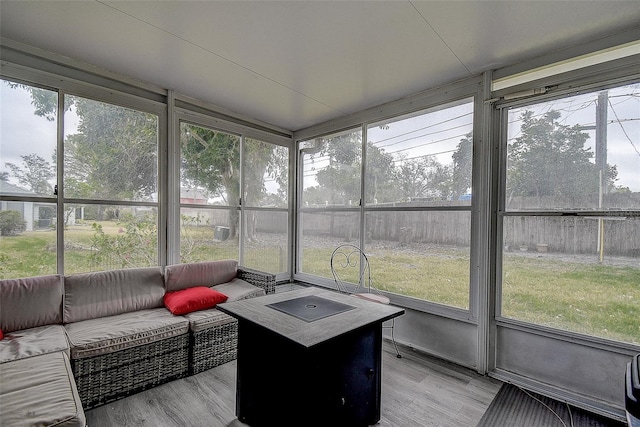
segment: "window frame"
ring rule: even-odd
[[[505,207],[508,147],[508,129],[509,113],[511,109],[567,98],[577,94],[592,93],[640,82],[640,73],[630,74],[626,69],[624,73],[616,64],[625,64],[630,60],[626,58],[598,66],[598,71],[603,67],[610,67],[615,71],[606,78],[592,70],[581,70],[530,82],[524,86],[517,86],[518,91],[525,87],[549,87],[550,82],[559,82],[548,93],[506,100],[503,96],[515,88],[499,90],[499,97],[494,97],[494,113],[493,117],[497,124],[498,130],[495,134],[495,142],[498,155],[498,166],[496,178],[497,198],[495,237],[495,259],[493,272],[495,279],[494,317],[491,322],[495,325],[515,328],[540,334],[546,336],[583,342],[584,344],[626,349],[635,348],[635,344],[589,334],[508,317],[502,316],[503,299],[504,219],[508,217],[598,218],[640,217],[640,209],[609,209],[605,207],[597,209],[526,209],[510,210]]]
[[[18,66],[9,66],[5,69],[3,64],[1,79],[56,92],[58,97],[56,117],[57,133],[56,148],[57,152],[56,165],[56,176],[57,194],[50,197],[36,197],[37,201],[56,205],[56,214],[58,218],[63,218],[66,205],[82,204],[87,205],[136,206],[156,208],[158,212],[158,232],[157,265],[163,265],[165,258],[166,237],[160,197],[163,191],[163,184],[165,180],[166,170],[163,155],[166,151],[167,135],[165,126],[167,114],[166,105],[160,102],[140,98],[136,96],[93,85],[89,85],[64,78],[57,79],[47,74],[32,70],[26,70]],[[65,198],[64,177],[65,123],[65,101],[67,96],[78,97],[115,106],[138,111],[156,116],[158,121],[157,148],[157,190],[159,197],[158,202],[116,200],[87,198]],[[65,274],[64,262],[65,258],[65,227],[56,227],[56,274]],[[20,201],[36,201],[31,197],[20,197]],[[9,200],[4,195],[1,200]]]
[[[482,146],[489,141],[481,136],[484,122],[485,110],[483,99],[483,75],[466,80],[423,92],[417,95],[389,103],[346,117],[338,119],[294,133],[293,137],[296,147],[297,200],[295,204],[296,216],[296,262],[299,262],[301,230],[299,228],[299,217],[305,208],[301,207],[301,178],[302,170],[299,145],[303,142],[315,138],[328,136],[350,129],[360,128],[362,132],[362,151],[366,148],[367,127],[371,124],[382,122],[443,109],[449,106],[469,102],[473,103],[473,148],[472,192],[477,202],[472,201],[470,206],[456,207],[452,210],[471,211],[469,284],[469,308],[465,309],[396,294],[385,294],[391,298],[393,304],[421,312],[429,313],[473,324],[479,324],[479,286],[485,286],[489,276],[488,266],[478,264],[478,260],[489,246],[488,235],[483,231],[484,225],[479,224],[478,216],[488,207],[480,205],[477,201],[487,197],[490,191],[489,182],[478,178],[482,168],[479,161],[483,160]],[[295,266],[292,279],[330,288],[334,286],[332,280],[308,274],[300,271],[300,265]],[[355,208],[348,208],[360,214],[360,246],[364,244],[365,215],[369,212],[395,210],[387,207],[369,208],[363,203]],[[361,200],[364,200],[364,188],[366,153],[363,152],[361,183]],[[435,211],[450,210],[450,207],[427,207],[426,211]]]
[[[279,135],[270,133],[244,125],[240,125],[202,112],[189,109],[182,105],[173,109],[173,136],[169,150],[169,181],[168,198],[170,200],[168,212],[168,225],[167,265],[180,263],[180,208],[187,207],[209,210],[238,210],[238,249],[237,260],[239,265],[243,265],[245,254],[244,238],[245,222],[245,214],[250,211],[273,212],[284,212],[291,218],[292,193],[291,188],[291,158],[292,146],[287,143],[287,139]],[[250,138],[265,143],[284,147],[288,149],[289,178],[288,183],[288,207],[269,207],[247,206],[241,199],[238,203],[223,206],[215,205],[197,205],[180,202],[180,172],[181,152],[180,129],[182,123],[198,126],[240,137],[240,186],[239,190],[242,198],[242,191],[245,186],[244,157],[245,138]],[[276,281],[290,280],[291,272],[291,254],[292,240],[291,225],[287,231],[287,250],[285,271],[276,273]]]

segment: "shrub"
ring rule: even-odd
[[[7,236],[20,234],[22,232],[26,229],[26,222],[24,221],[21,213],[17,211],[11,210],[4,211],[0,211],[0,235]]]
[[[92,246],[93,252],[91,256],[92,263],[101,269],[143,267],[157,265],[158,261],[158,241],[157,216],[153,214],[135,218],[132,214],[122,214],[117,224],[121,226],[118,234],[106,234],[101,224],[93,223],[92,227],[93,231]]]

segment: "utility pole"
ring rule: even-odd
[[[606,185],[607,157],[607,121],[608,99],[608,91],[599,92],[597,103],[596,112],[596,124],[595,129],[596,133],[595,144],[595,160],[599,171],[601,171],[600,186],[601,192],[607,193]],[[601,209],[601,200],[599,206]]]
[[[608,91],[599,92],[596,109],[596,124],[595,129],[596,133],[595,146],[595,159],[596,165],[599,171],[599,199],[598,208],[602,211],[603,197],[608,191],[607,186],[607,122],[608,100]],[[604,218],[600,217],[598,221],[598,249],[601,263],[604,258]]]

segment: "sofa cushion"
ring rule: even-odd
[[[65,325],[65,327],[70,345],[71,359],[85,358],[105,354],[138,346],[187,333],[189,325],[187,318],[173,315],[164,308],[143,310],[106,317],[86,320]]]
[[[39,426],[84,427],[86,423],[85,416],[76,387],[67,355],[62,352],[57,352],[14,361],[3,364],[0,370],[0,419],[4,427]]]
[[[211,288],[198,286],[178,291],[169,292],[165,294],[164,299],[165,307],[175,315],[181,315],[200,310],[213,308],[219,303],[227,301],[227,296],[222,293]]]
[[[44,354],[62,351],[69,355],[69,345],[65,333],[65,328],[61,325],[50,325],[17,331],[6,334],[5,339],[0,342],[0,363],[37,356]]]
[[[60,274],[36,277],[0,280],[0,329],[5,333],[51,324],[62,324],[63,278]]]
[[[84,320],[116,315],[141,310],[163,307],[164,283],[160,267],[147,267],[96,272],[65,276],[64,283],[65,294],[63,319],[65,324]]]
[[[241,279],[236,278],[227,283],[214,286],[212,288],[228,296],[227,302],[229,302],[261,296],[266,294],[264,289],[253,285]]]
[[[220,260],[214,261],[171,265],[166,267],[164,275],[166,291],[174,291],[197,286],[205,286],[209,287],[223,283],[229,282],[237,276],[237,260]]]
[[[189,320],[189,327],[192,332],[198,332],[209,328],[234,322],[236,319],[214,308],[213,309],[203,310],[187,314],[184,317]]]

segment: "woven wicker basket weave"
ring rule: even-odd
[[[71,360],[72,367],[79,395],[84,409],[87,410],[175,379],[186,376],[188,372],[188,357],[189,335],[186,333],[181,335],[140,346],[94,357]]]
[[[84,409],[87,410],[189,374],[195,374],[236,359],[237,355],[237,339],[238,333],[237,320],[228,315],[228,321],[219,323],[213,327],[136,347],[93,357],[71,360],[72,367],[78,390]],[[239,266],[237,277],[263,289],[268,294],[275,292],[275,275]]]
[[[238,321],[230,316],[227,323],[208,328],[191,334],[191,339],[189,363],[189,374],[193,375],[231,361],[237,358]]]
[[[266,294],[275,293],[276,278],[274,274],[262,272],[245,267],[238,267],[237,273],[237,277],[251,284],[265,289]]]
[[[224,315],[228,321],[197,332],[190,332],[191,336],[189,363],[189,374],[192,375],[228,362],[237,359],[238,324],[237,320],[230,316]],[[267,294],[275,293],[275,275],[243,267],[238,267],[237,277],[255,286],[263,288]]]

